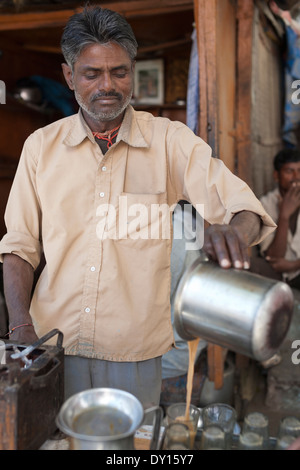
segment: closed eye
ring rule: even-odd
[[[87,75],[84,77],[88,80],[93,80],[97,78],[97,75],[95,74],[93,75]]]
[[[128,71],[127,68],[116,68],[111,71],[111,74],[117,78],[124,78],[128,75]]]

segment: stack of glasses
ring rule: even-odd
[[[241,450],[286,450],[300,435],[300,421],[298,418],[290,416],[283,418],[280,423],[275,446],[272,446],[269,435],[269,423],[268,419],[264,414],[257,412],[252,412],[246,416],[243,424],[242,431],[239,437],[239,443],[238,448]]]
[[[237,415],[235,410],[227,404],[217,403],[208,405],[203,408],[201,418],[201,410],[193,405],[190,405],[189,409],[188,418],[186,415],[186,403],[176,403],[167,408],[167,424],[163,448],[166,450],[183,450],[194,449],[194,443],[196,438],[196,448],[204,450],[286,450],[298,438],[300,438],[300,421],[297,417],[289,416],[283,418],[280,422],[277,437],[270,438],[269,431],[269,421],[267,416],[260,412],[251,412],[246,415],[240,429],[237,425]]]

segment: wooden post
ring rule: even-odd
[[[222,388],[224,381],[224,365],[226,350],[218,345],[208,344],[207,350],[208,370],[208,379],[212,382],[214,382],[214,386],[217,390]]]
[[[237,78],[237,122],[236,127],[237,149],[237,175],[252,187],[251,162],[251,89],[252,53],[254,4],[254,0],[238,0],[237,7],[238,33]]]
[[[217,66],[216,43],[216,22],[217,0],[194,0],[195,21],[197,30],[197,41],[199,61],[199,91],[200,99],[199,126],[199,135],[211,146],[214,156],[218,154],[218,121],[217,114],[218,110],[217,95]]]
[[[232,132],[235,128],[236,112],[236,62],[237,58],[236,35],[236,8],[235,3],[230,0],[218,0],[217,11],[217,26],[216,30],[217,34],[217,83],[218,113],[218,139],[219,157],[231,171],[235,173],[236,169],[236,140]]]
[[[235,5],[229,0],[194,0],[194,13],[197,33],[199,64],[199,93],[200,97],[199,108],[199,135],[212,147],[213,155],[223,160],[230,170],[235,172],[235,137],[234,133],[236,114],[235,104],[236,100],[236,12]]]

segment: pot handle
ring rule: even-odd
[[[154,406],[145,410],[144,411],[145,415],[154,412],[155,414],[153,420],[153,430],[152,437],[150,445],[150,450],[159,450],[159,437],[161,424],[163,416],[162,408],[159,406]]]

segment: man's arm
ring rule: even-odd
[[[34,271],[32,267],[29,263],[18,256],[13,254],[5,254],[3,262],[3,271],[4,291],[6,303],[9,315],[9,328],[10,330],[17,326],[27,324],[32,324],[32,320],[29,311],[34,274]],[[31,343],[37,340],[37,336],[32,326],[26,326],[15,329],[10,336],[10,339],[25,343]]]
[[[267,249],[265,253],[267,256],[279,258],[283,258],[286,252],[288,239],[288,234],[293,217],[297,217],[297,211],[300,206],[300,188],[299,183],[294,183],[289,189],[279,203],[279,214],[277,224],[277,229],[273,241]]]
[[[286,273],[298,271],[300,268],[300,260],[299,258],[295,260],[288,260],[284,258],[271,257],[267,256],[266,259],[270,264],[275,271],[279,273]]]
[[[219,263],[221,267],[226,268],[233,267],[239,269],[249,269],[250,265],[250,258],[248,249],[258,236],[261,228],[261,219],[257,214],[247,211],[243,211],[236,214],[232,219],[229,225],[220,225],[218,224],[212,225],[205,231],[204,244],[203,248],[210,257]]]

